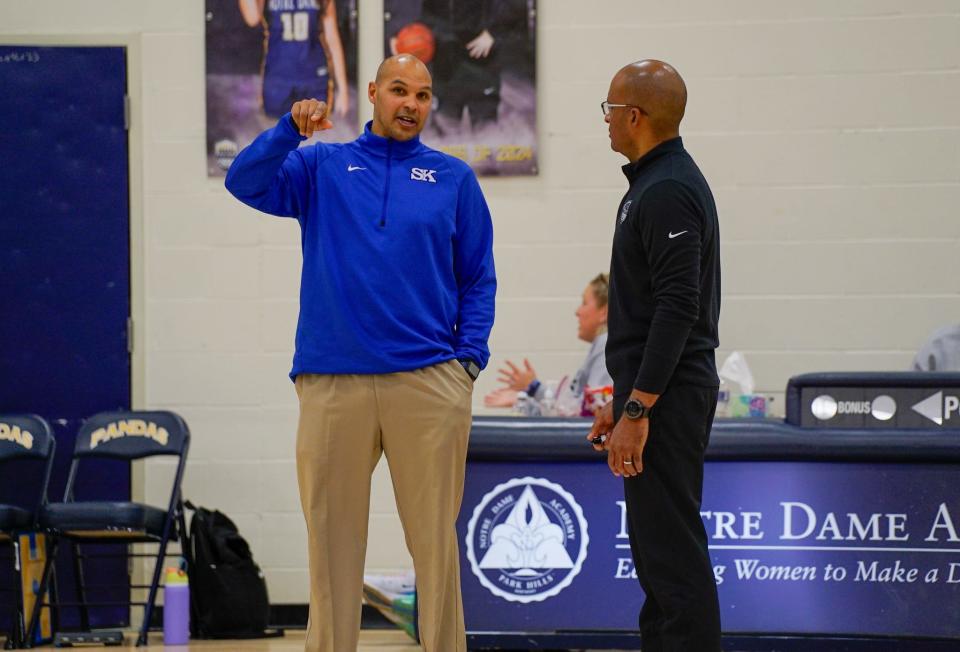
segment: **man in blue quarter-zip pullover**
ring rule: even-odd
[[[324,101],[302,100],[238,156],[225,179],[229,192],[248,205],[274,215],[295,217],[301,226],[303,257],[300,312],[292,372],[300,402],[297,448],[298,482],[308,531],[311,598],[306,651],[355,652],[358,643],[371,476],[382,452],[387,456],[400,515],[416,571],[421,645],[429,652],[462,652],[466,650],[455,523],[461,501],[474,380],[489,359],[487,340],[493,323],[495,288],[491,218],[477,180],[466,163],[422,145],[419,138],[432,104],[431,77],[424,64],[410,54],[384,60],[367,90],[375,115],[357,141],[297,148],[314,131],[331,128]]]

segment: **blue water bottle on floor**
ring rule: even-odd
[[[163,619],[164,639],[164,645],[185,645],[189,642],[190,624],[190,602],[188,578],[185,570],[174,568],[167,568],[165,582]]]

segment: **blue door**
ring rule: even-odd
[[[125,120],[126,58],[125,48],[0,46],[0,351],[0,412],[36,412],[52,422],[57,436],[57,461],[50,492],[51,500],[61,500],[76,431],[82,419],[102,410],[129,409],[131,392],[128,323],[130,314],[128,146]],[[86,463],[79,477],[89,480],[77,485],[77,499],[130,499],[130,466]],[[92,593],[88,599],[123,600],[127,595],[127,569],[122,559],[92,563],[87,578],[91,584],[120,584],[118,588]],[[0,501],[29,501],[30,478],[0,477]],[[91,613],[92,626],[119,624],[127,619],[126,611],[114,608]],[[58,574],[62,598],[71,599],[72,565],[60,564]],[[63,626],[77,622],[76,614],[66,610]],[[0,586],[7,583],[9,568],[0,569]],[[10,613],[0,604],[0,624]]]

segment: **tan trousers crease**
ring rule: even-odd
[[[299,375],[295,381],[300,404],[296,454],[301,502],[307,526],[310,580],[310,612],[305,651],[310,652],[356,652],[359,637],[363,576],[368,527],[371,476],[383,452],[386,456],[408,549],[413,559],[416,575],[421,645],[428,652],[466,652],[466,646],[459,574],[459,554],[455,525],[462,497],[467,445],[471,420],[472,381],[456,360],[413,371],[378,375]]]

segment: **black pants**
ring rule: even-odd
[[[638,618],[644,652],[717,652],[721,651],[719,607],[715,581],[707,547],[707,537],[700,514],[703,479],[704,452],[708,442],[717,401],[717,388],[678,384],[667,389],[657,402],[650,423],[650,433],[643,455],[643,470],[640,475],[623,480],[631,549],[640,584],[647,596]],[[615,399],[615,417],[619,419],[626,396]]]

